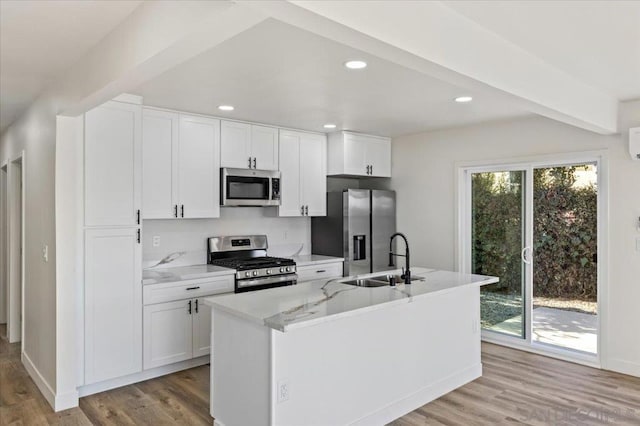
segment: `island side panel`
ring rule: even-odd
[[[270,337],[271,329],[245,320],[222,311],[214,306],[212,310],[210,413],[215,419],[214,424],[221,426],[250,425],[260,426],[270,424],[271,390],[271,341]]]
[[[278,383],[286,382],[288,386],[288,400],[280,402],[274,401],[274,424],[279,426],[345,424],[385,424],[481,376],[482,372],[479,321],[479,286],[470,286],[419,298],[409,303],[364,313],[284,333],[273,332],[274,393],[278,391]]]

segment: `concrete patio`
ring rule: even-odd
[[[593,354],[597,353],[597,315],[583,313],[547,307],[538,307],[533,310],[533,330],[532,341],[551,345],[559,347]],[[489,330],[515,335],[521,335],[522,317],[518,315],[489,328]]]

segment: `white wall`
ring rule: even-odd
[[[266,234],[269,245],[268,254],[272,256],[290,256],[296,254],[310,254],[310,219],[305,217],[281,218],[276,216],[276,208],[235,207],[221,208],[221,217],[216,219],[162,220],[144,220],[143,225],[143,267],[153,266],[159,260],[171,253],[185,251],[185,254],[167,266],[177,266],[206,263],[206,238],[214,236]],[[153,236],[160,236],[160,247],[153,247]]]
[[[635,239],[640,236],[636,226],[640,212],[640,162],[631,160],[624,132],[630,127],[640,124],[640,102],[625,105],[620,126],[623,135],[603,136],[539,117],[425,133],[397,138],[392,142],[392,189],[397,190],[397,214],[398,230],[408,235],[412,250],[412,260],[416,265],[452,270],[456,269],[455,254],[456,212],[455,187],[455,162],[462,161],[491,160],[570,152],[607,149],[609,153],[609,237],[610,262],[609,285],[609,328],[602,331],[606,344],[607,358],[602,360],[603,367],[640,376],[640,340],[637,333],[640,328],[640,311],[637,304],[640,299],[640,252],[635,251]]]

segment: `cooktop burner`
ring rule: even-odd
[[[262,257],[242,258],[234,258],[212,259],[210,263],[218,266],[230,268],[238,270],[245,270],[267,268],[275,268],[281,266],[288,266],[295,265],[295,262],[291,259],[266,256],[260,256]]]

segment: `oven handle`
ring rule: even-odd
[[[241,288],[262,285],[267,284],[278,283],[288,281],[297,281],[297,274],[286,274],[277,276],[252,279],[237,280],[237,287]]]

